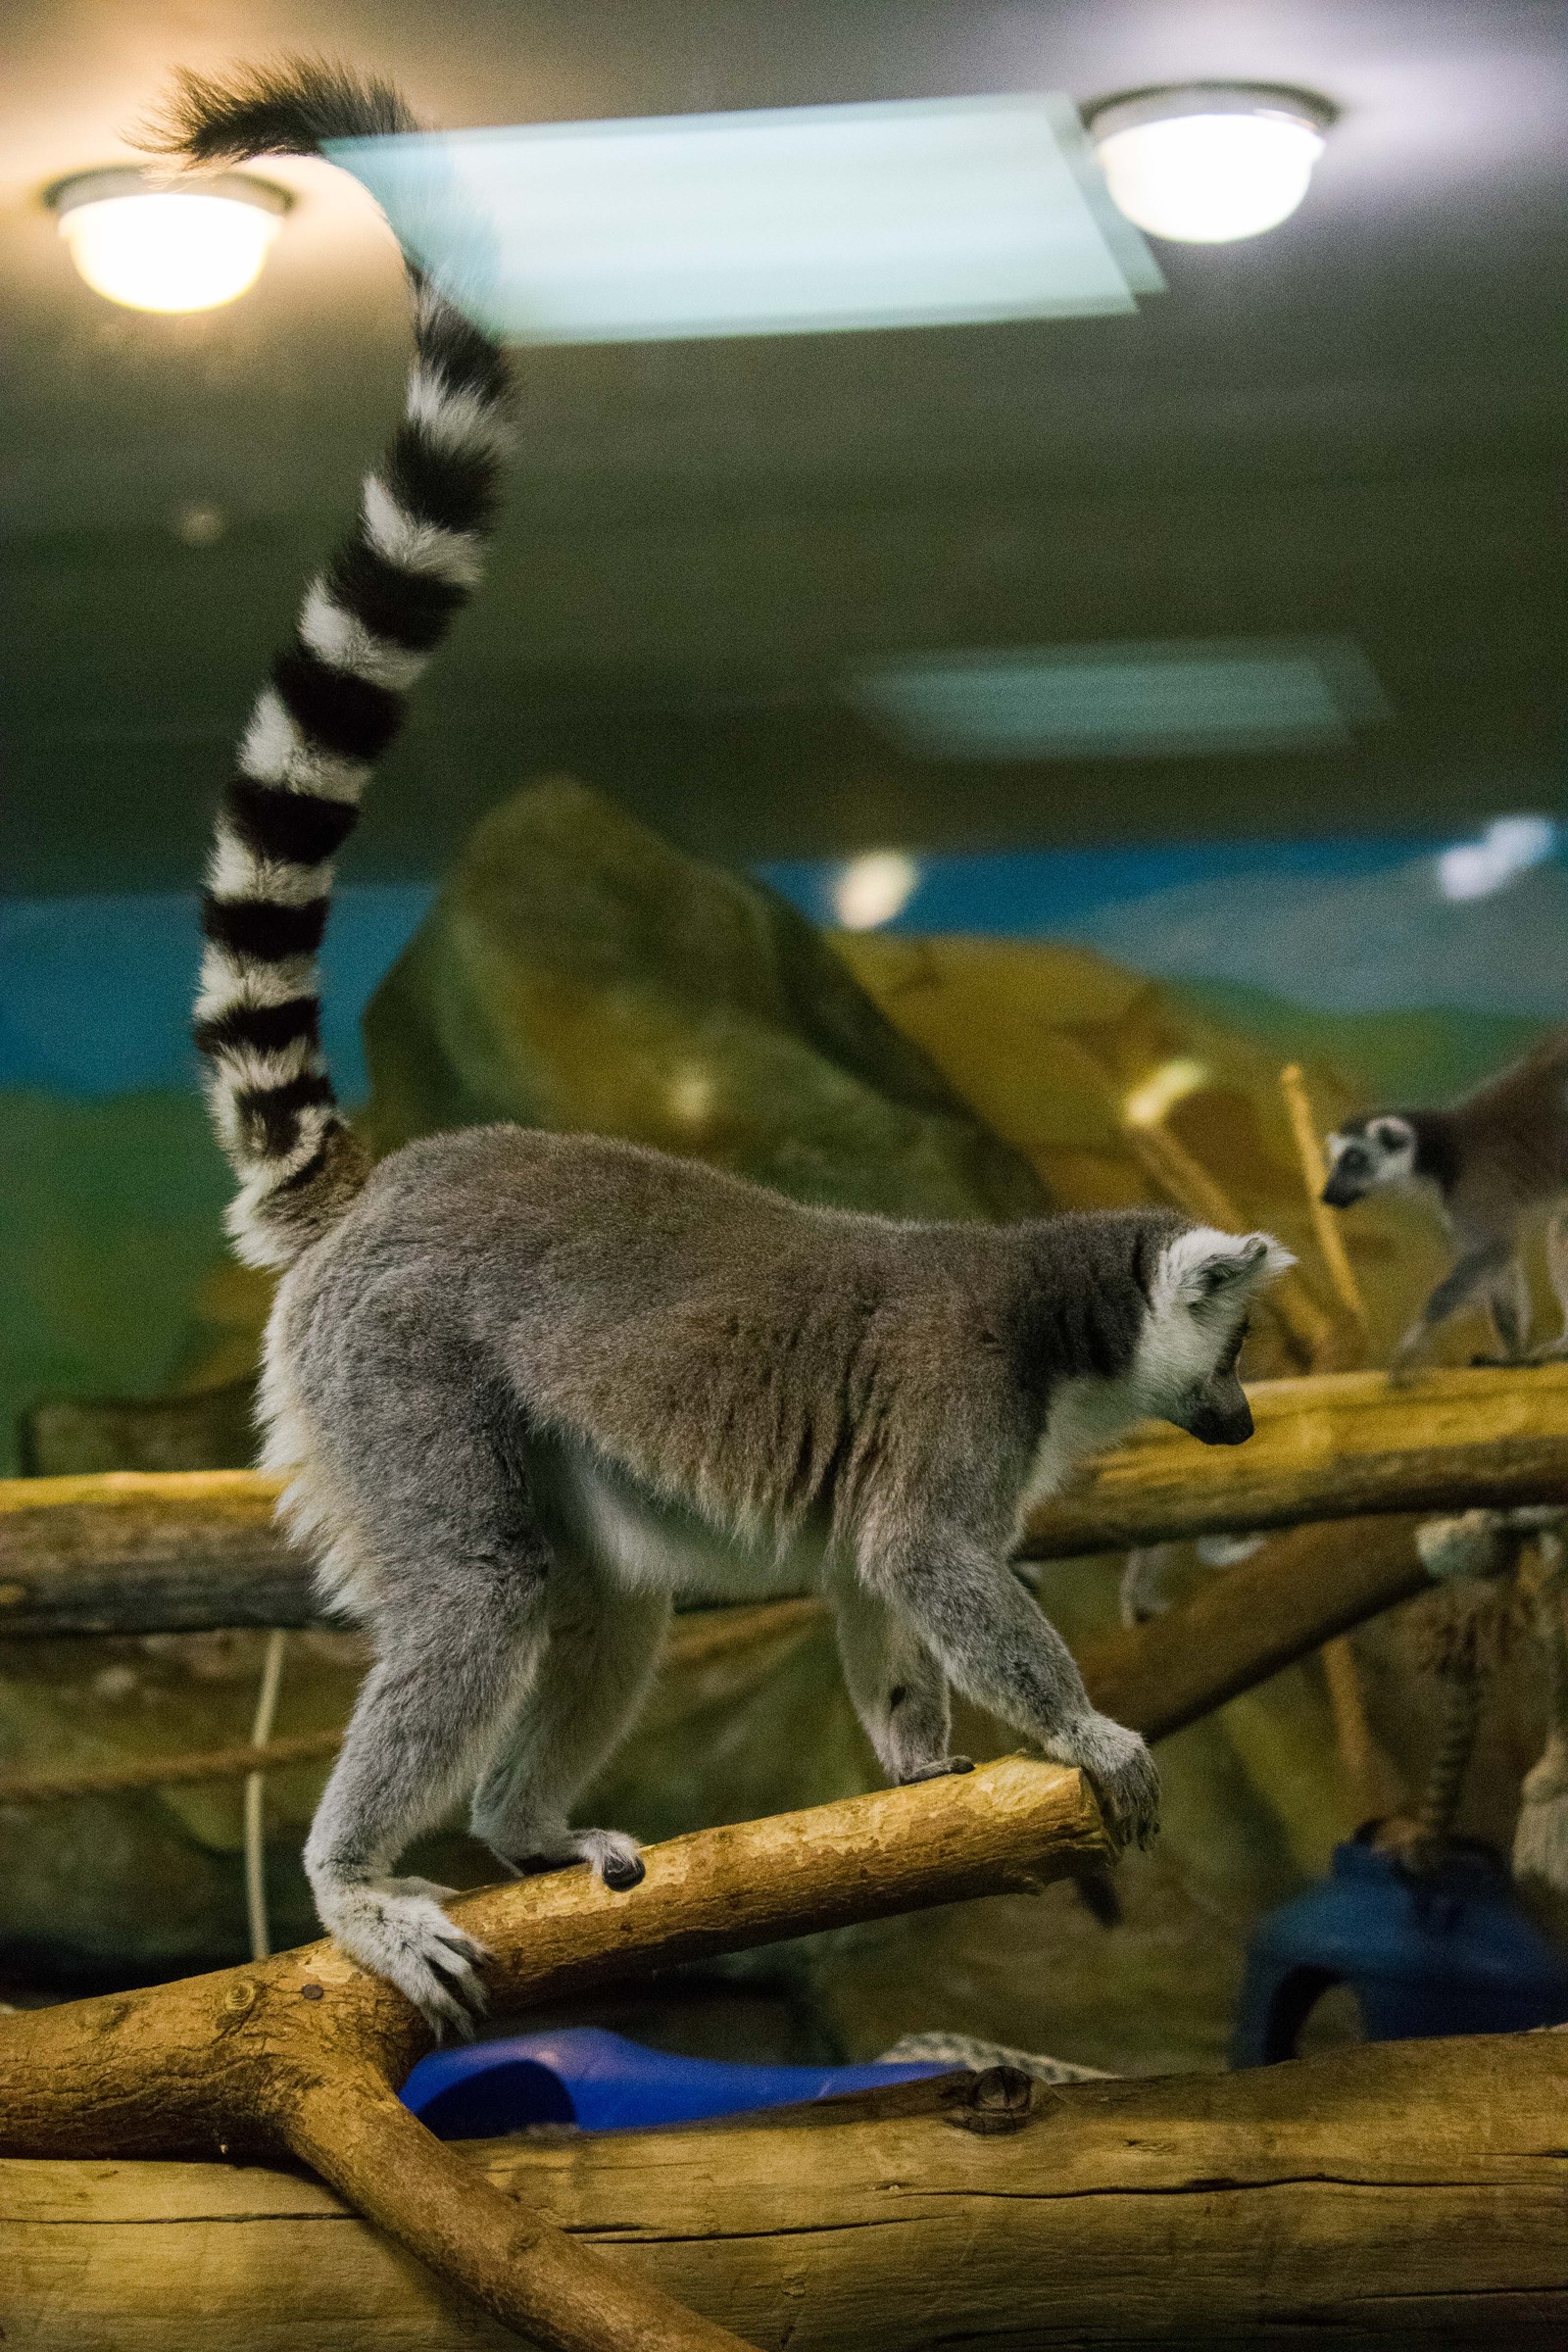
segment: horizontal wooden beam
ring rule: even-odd
[[[1033,1514],[1020,1550],[1026,1559],[1074,1556],[1211,1533],[1267,1529],[1368,1516],[1568,1500],[1568,1364],[1524,1370],[1439,1371],[1397,1390],[1380,1373],[1354,1373],[1258,1384],[1250,1393],[1257,1434],[1241,1448],[1206,1447],[1168,1426],[1152,1424],[1090,1465],[1071,1491]],[[287,1544],[272,1516],[281,1481],[257,1472],[218,1471],[0,1481],[0,1639],[308,1624],[320,1618],[305,1560]]]
[[[1260,1383],[1250,1390],[1256,1434],[1238,1448],[1204,1447],[1167,1424],[1147,1423],[1122,1445],[1092,1461],[1070,1491],[1045,1504],[1032,1516],[1020,1550],[1025,1558],[1068,1557],[1214,1533],[1256,1531],[1387,1513],[1428,1513],[1568,1500],[1568,1363],[1530,1368],[1441,1370],[1396,1388],[1384,1372],[1351,1372]]]
[[[1216,2343],[1480,2347],[1545,2352],[1568,2341],[1568,2233],[1562,2229],[1562,2117],[1568,2098],[1568,2034],[1382,2044],[1237,2076],[1112,2082],[1050,2088],[1019,2077],[946,2079],[874,2095],[675,2130],[467,2143],[455,2151],[475,2188],[503,2192],[518,2219],[540,2210],[636,2282],[696,2309],[757,2346],[806,2345],[812,2352],[908,2352],[940,2342],[1211,2352]],[[503,2341],[449,2285],[415,2268],[320,2181],[270,2167],[125,2162],[0,2162],[0,2268],[7,2331],[33,2352],[184,2352],[198,2280],[205,2337],[235,2352],[330,2343],[336,2352],[379,2352],[392,2340],[439,2352]]]
[[[157,1473],[127,1472],[0,1481],[0,1639],[202,1631],[245,1627],[296,1627],[323,1621],[305,1557],[288,1544],[273,1518],[283,1480],[248,1469]]]

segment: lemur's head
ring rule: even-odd
[[[1133,1375],[1149,1416],[1166,1420],[1208,1445],[1239,1445],[1253,1434],[1251,1413],[1238,1374],[1239,1357],[1248,1333],[1250,1308],[1259,1291],[1295,1263],[1293,1255],[1271,1236],[1260,1232],[1237,1238],[1206,1226],[1190,1226],[1176,1235],[1159,1253],[1151,1288],[1151,1312],[1140,1341]]]
[[[1119,1439],[1142,1419],[1164,1419],[1206,1444],[1238,1445],[1252,1435],[1252,1416],[1237,1371],[1251,1303],[1263,1287],[1295,1262],[1290,1252],[1268,1234],[1230,1235],[1161,1208],[1062,1214],[1034,1227],[1054,1306],[1056,1378],[1024,1500],[1031,1503],[1057,1490],[1076,1462]]]
[[[1327,1139],[1332,1170],[1321,1197],[1326,1205],[1348,1207],[1375,1189],[1407,1182],[1416,1174],[1417,1137],[1411,1121],[1397,1113],[1379,1113],[1349,1121]]]

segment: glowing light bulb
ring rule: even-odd
[[[284,190],[244,174],[228,173],[185,187],[152,182],[139,171],[127,169],[81,174],[46,193],[79,274],[97,293],[127,307],[167,314],[209,310],[235,299],[257,280],[290,201]]]
[[[849,862],[836,877],[832,893],[835,913],[843,927],[856,930],[875,928],[891,920],[904,910],[919,882],[919,868],[915,861],[902,851],[881,851],[864,854]]]
[[[1090,111],[1087,121],[1111,196],[1121,213],[1149,233],[1172,241],[1218,243],[1258,235],[1289,218],[1303,199],[1335,112],[1327,102],[1297,92],[1247,85],[1195,85],[1149,91],[1105,102]]]

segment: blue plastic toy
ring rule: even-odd
[[[647,2048],[606,2030],[582,2028],[527,2034],[432,2054],[416,2065],[402,2088],[401,2098],[437,2137],[450,2138],[496,2136],[539,2123],[574,2124],[585,2131],[602,2132],[710,2118],[913,2081],[953,2071],[950,2065],[928,2062],[811,2067],[739,2064],[676,2056]]]
[[[1352,1989],[1370,2041],[1518,2030],[1568,2022],[1568,1967],[1520,1906],[1501,1863],[1485,1846],[1451,1846],[1434,1871],[1418,1875],[1368,1842],[1337,1846],[1330,1880],[1263,1919],[1250,1951],[1231,2061],[1237,2068],[1271,2063],[1293,2056],[1298,2034],[1321,1992],[1341,1983]]]

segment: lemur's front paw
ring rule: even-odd
[[[1143,1738],[1102,1714],[1094,1714],[1064,1729],[1045,1749],[1054,1760],[1078,1766],[1092,1782],[1110,1832],[1118,1846],[1133,1842],[1144,1848],[1150,1844],[1158,1828],[1159,1783],[1157,1770]]]
[[[392,1983],[414,2003],[440,2039],[449,2032],[464,2039],[471,2038],[488,2003],[475,1969],[485,1957],[484,1948],[461,1931],[440,1908],[440,1898],[454,1891],[419,1878],[381,1878],[316,1887],[321,1921],[344,1952],[366,1970]]]

